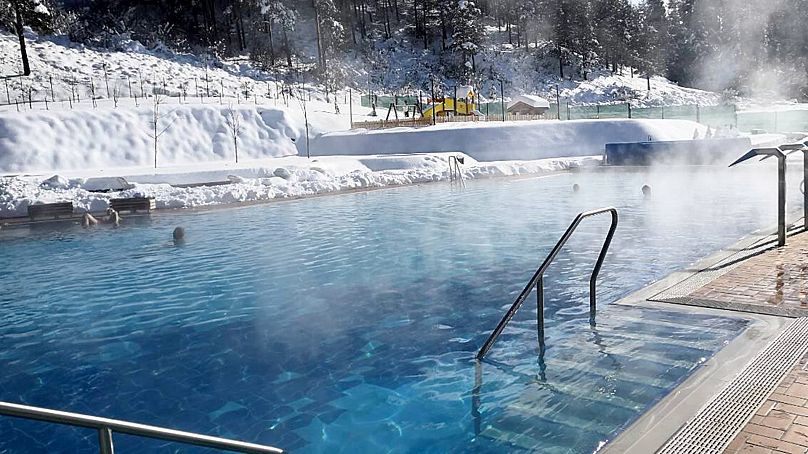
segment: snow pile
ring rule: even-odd
[[[86,110],[8,113],[0,114],[0,172],[24,172],[58,169],[88,169],[150,165],[154,163],[153,110],[149,108],[125,108],[113,109],[99,108]],[[158,165],[234,160],[235,146],[232,134],[233,117],[237,119],[239,155],[242,159],[284,156],[298,154],[296,141],[303,135],[304,128],[300,121],[281,109],[269,107],[238,106],[231,108],[216,105],[185,105],[181,106],[161,106],[157,131],[166,130],[158,139]]]
[[[478,161],[533,160],[561,156],[586,156],[603,154],[605,143],[670,140],[686,140],[705,136],[707,128],[697,123],[685,120],[616,120],[595,120],[508,122],[450,123],[420,129],[402,128],[374,131],[361,130],[327,133],[312,141],[311,150],[312,155],[342,154],[355,155],[386,153],[411,153],[464,152]]]
[[[682,87],[660,76],[650,77],[651,90],[647,89],[648,81],[644,78],[613,74],[603,72],[590,80],[568,80],[559,84],[559,89],[562,102],[566,101],[573,105],[605,104],[619,102],[630,102],[633,107],[673,106],[678,105],[697,105],[708,106],[717,105],[722,102],[721,96],[715,93],[686,87]],[[555,95],[555,85],[544,88],[553,100]]]
[[[178,187],[167,184],[139,183],[137,175],[125,177],[135,187],[116,193],[96,193],[87,191],[84,186],[86,180],[79,178],[70,179],[57,175],[47,179],[40,177],[0,177],[0,217],[14,217],[25,216],[29,204],[72,201],[78,211],[100,212],[108,207],[110,198],[119,197],[152,196],[156,198],[157,208],[185,208],[306,196],[332,192],[449,180],[448,154],[413,156],[371,156],[360,158],[334,156],[311,161],[304,158],[293,157],[270,160],[273,165],[230,170],[232,184],[213,186]],[[462,171],[464,178],[469,179],[498,176],[537,174],[565,170],[582,165],[594,165],[600,162],[600,157],[563,158],[542,160],[481,163],[465,155]],[[171,182],[172,174],[164,174],[163,179]],[[178,178],[185,181],[188,177],[187,171]],[[61,184],[52,185],[55,180]]]

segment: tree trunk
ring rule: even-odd
[[[322,41],[321,28],[320,22],[319,9],[317,4],[317,0],[312,0],[311,4],[314,10],[315,29],[316,35],[316,40],[318,56],[318,67],[321,73],[324,71],[324,53]]]
[[[267,29],[266,29],[268,36],[269,49],[270,65],[273,66],[275,65],[275,57],[273,41],[272,28],[272,21],[271,19],[266,22],[267,24]]]
[[[285,26],[282,28],[283,32],[282,37],[283,35],[283,40],[284,50],[286,55],[287,65],[290,69],[293,67],[292,63],[290,46],[289,45],[288,34]]]

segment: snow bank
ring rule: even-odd
[[[135,187],[116,193],[90,193],[85,186],[87,180],[81,178],[18,176],[0,178],[0,218],[25,216],[29,204],[72,201],[79,212],[87,210],[97,212],[106,210],[112,197],[154,196],[159,208],[185,208],[303,196],[339,191],[372,188],[449,180],[448,154],[412,156],[370,156],[359,158],[335,156],[311,160],[299,157],[279,158],[267,161],[260,167],[244,166],[227,171],[231,184],[215,186],[177,187],[166,183],[143,183],[144,176],[130,175],[124,176]],[[594,165],[600,163],[600,157],[563,158],[542,160],[481,163],[466,155],[462,171],[464,178],[469,179],[498,176],[537,174],[563,170],[583,165]],[[187,181],[194,172],[187,168],[184,172],[161,174],[162,181]]]
[[[0,172],[26,172],[59,169],[87,169],[154,165],[154,145],[152,137],[152,108],[125,108],[113,109],[99,108],[90,110],[8,113],[0,114]],[[234,159],[234,144],[230,127],[231,110],[227,106],[209,105],[173,105],[160,107],[159,129],[168,128],[158,141],[158,161],[159,165],[229,160]],[[242,159],[285,156],[298,154],[296,142],[304,133],[300,122],[284,110],[270,107],[236,106],[231,109],[239,123],[239,154]]]
[[[311,154],[319,156],[333,154],[357,155],[387,153],[408,153],[463,152],[479,161],[518,160],[531,160],[562,156],[586,156],[603,154],[605,143],[666,140],[683,140],[692,139],[697,131],[699,136],[705,136],[706,127],[687,120],[616,120],[595,120],[508,122],[450,123],[420,129],[402,128],[374,131],[360,130],[326,133],[312,141]]]

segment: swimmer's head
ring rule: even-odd
[[[580,190],[580,186],[576,183],[572,185],[573,192],[578,192]]]
[[[651,193],[651,188],[648,184],[642,186],[642,192],[645,196],[649,196]]]
[[[184,241],[185,236],[185,232],[183,228],[181,227],[176,227],[172,233],[173,239],[176,242],[180,242]]]

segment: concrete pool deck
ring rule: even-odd
[[[771,235],[754,235],[626,298],[617,303],[671,308],[673,304],[688,312],[706,311],[727,315],[731,312],[750,320],[750,328],[713,357],[708,363],[603,449],[606,453],[713,453],[718,454],[755,453],[808,453],[808,332],[808,232],[793,228],[785,247],[776,248]]]

